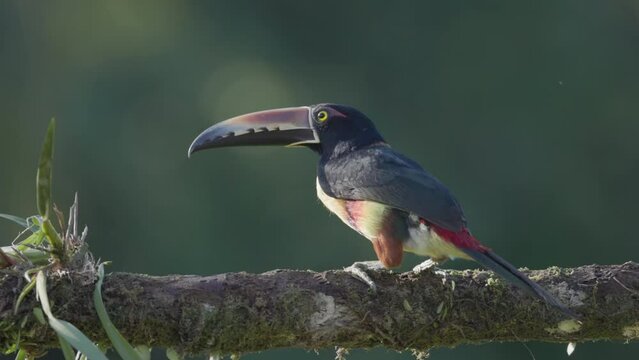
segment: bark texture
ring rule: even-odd
[[[639,264],[629,262],[621,265],[592,265],[569,269],[553,268],[526,273],[582,316],[582,325],[577,331],[564,321],[561,314],[503,282],[490,272],[478,270],[445,270],[425,271],[420,274],[383,271],[369,273],[378,286],[374,293],[363,283],[342,270],[321,272],[289,270],[277,270],[261,274],[232,273],[209,276],[172,276],[154,277],[140,274],[112,273],[104,281],[103,295],[110,318],[131,343],[173,348],[184,354],[241,353],[284,347],[315,349],[328,347],[365,348],[380,346],[398,350],[443,347],[497,341],[537,341],[556,342],[603,340],[633,340],[639,338]],[[58,346],[53,332],[35,320],[31,310],[38,305],[33,294],[24,301],[16,315],[12,311],[23,284],[21,277],[5,272],[0,277],[0,343],[5,351],[16,341],[17,329],[21,327],[20,342],[37,352]],[[98,342],[107,344],[106,335],[101,329],[91,298],[95,281],[93,272],[50,274],[48,281],[49,296],[56,316],[72,323]]]

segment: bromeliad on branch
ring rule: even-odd
[[[195,139],[189,149],[189,155],[202,149],[243,145],[269,145],[306,146],[321,155],[317,170],[317,195],[326,207],[350,227],[371,241],[378,258],[384,267],[390,268],[400,266],[404,251],[428,257],[435,262],[458,258],[474,260],[493,271],[508,281],[549,304],[571,318],[578,316],[545,290],[477,240],[469,230],[460,204],[443,184],[414,161],[392,149],[384,140],[368,117],[352,107],[334,104],[321,104],[310,106],[269,110],[239,116],[211,126]],[[359,276],[366,277],[365,273],[358,271]],[[370,279],[363,279],[371,285]]]

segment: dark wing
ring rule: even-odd
[[[320,163],[318,170],[318,178],[323,191],[330,196],[341,199],[356,200],[365,200],[379,202],[404,211],[413,213],[445,229],[452,231],[460,231],[466,224],[462,209],[458,202],[446,187],[438,180],[422,168],[419,164],[396,152],[386,145],[381,145],[355,151],[344,156]]]

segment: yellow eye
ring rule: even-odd
[[[322,122],[327,120],[328,118],[328,112],[323,110],[319,112],[318,112],[316,116],[318,120]]]

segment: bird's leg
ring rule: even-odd
[[[352,276],[361,281],[367,284],[373,292],[376,292],[377,288],[374,282],[366,272],[366,271],[370,270],[377,271],[384,269],[384,266],[378,261],[366,261],[362,262],[355,262],[350,266],[344,269],[344,271],[349,272]]]
[[[436,267],[437,266],[444,263],[447,259],[446,258],[438,259],[429,258],[423,262],[415,266],[412,270],[415,274],[418,274],[424,271],[429,270]]]

